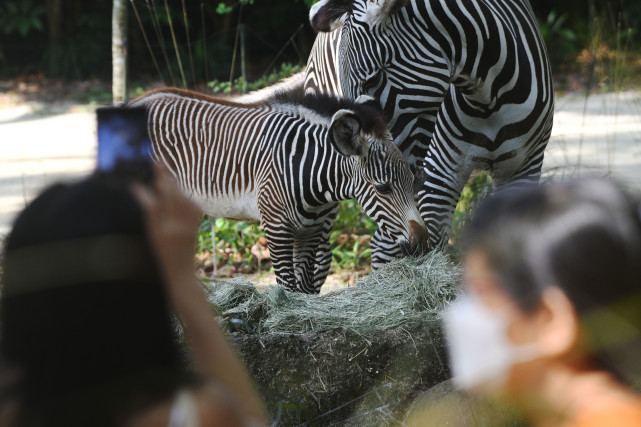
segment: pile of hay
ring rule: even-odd
[[[380,425],[404,417],[414,398],[449,377],[445,347],[440,321],[440,312],[456,295],[462,270],[441,253],[433,253],[421,258],[398,260],[360,280],[357,285],[322,295],[307,295],[289,292],[276,285],[260,289],[243,279],[212,282],[208,288],[210,301],[226,320],[232,342],[242,355],[263,396],[272,417],[281,425]]]
[[[209,288],[209,299],[225,317],[243,320],[244,325],[237,330],[260,334],[299,334],[341,327],[367,335],[373,331],[390,329],[412,321],[427,321],[436,319],[446,304],[454,298],[461,275],[460,267],[452,263],[447,256],[440,253],[432,253],[420,258],[406,258],[392,262],[360,280],[357,285],[321,295],[308,295],[286,291],[282,286],[270,286],[261,290],[242,278],[212,282]]]

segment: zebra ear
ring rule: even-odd
[[[314,4],[310,10],[309,19],[311,25],[314,30],[318,32],[329,32],[335,30],[341,26],[346,13],[351,11],[352,1],[346,0],[322,0],[315,4]]]
[[[331,140],[339,152],[346,156],[361,156],[367,153],[368,149],[366,140],[357,137],[362,127],[360,118],[351,110],[342,109],[336,112],[332,118],[330,129],[330,136]]]
[[[367,2],[367,8],[365,12],[365,20],[371,24],[381,24],[386,23],[390,16],[409,4],[411,0],[382,0],[384,1]]]
[[[364,104],[374,103],[378,105],[379,105],[375,98],[371,96],[363,94],[362,93],[355,101],[355,103],[360,104]]]
[[[378,100],[375,98],[368,95],[363,94],[358,97],[355,101],[355,103],[364,106],[371,108],[378,113],[383,113],[383,110]]]

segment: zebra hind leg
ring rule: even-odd
[[[315,293],[319,293],[323,284],[325,282],[331,266],[332,256],[330,242],[330,236],[336,216],[338,208],[338,204],[328,215],[323,224],[319,243],[316,249],[313,284]]]
[[[512,189],[525,188],[539,183],[542,169],[542,155],[538,162],[533,162],[527,165],[508,179],[494,178],[495,191],[499,191],[508,188]]]

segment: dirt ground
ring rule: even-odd
[[[362,272],[346,271],[339,271],[329,274],[326,281],[321,289],[321,295],[337,289],[355,285],[360,278],[367,274],[367,271]],[[272,285],[276,283],[276,277],[274,273],[269,271],[262,271],[257,273],[242,275],[242,277],[260,287]],[[202,277],[207,280],[215,278],[208,275],[208,277]],[[218,276],[217,279],[225,279],[225,276]]]

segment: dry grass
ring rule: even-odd
[[[345,328],[364,334],[369,331],[393,328],[408,322],[419,320],[436,320],[443,307],[454,298],[461,273],[460,267],[452,263],[448,257],[440,253],[432,253],[420,258],[405,258],[391,263],[360,280],[357,285],[320,295],[310,295],[288,292],[281,286],[274,285],[259,289],[243,278],[211,282],[208,288],[210,301],[221,310],[226,318],[244,322],[246,330],[262,334],[272,333],[289,334],[298,334],[335,328]]]

